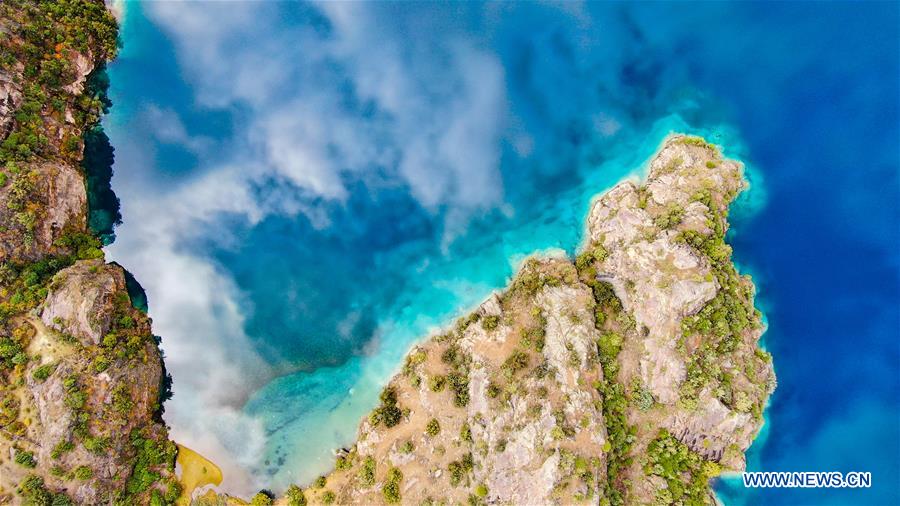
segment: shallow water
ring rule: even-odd
[[[635,173],[671,130],[703,134],[749,164],[753,187],[733,209],[731,239],[741,271],[753,273],[769,326],[764,343],[773,354],[780,385],[770,404],[766,434],[751,448],[751,470],[872,470],[874,488],[854,491],[773,490],[755,493],[725,479],[716,488],[726,504],[887,504],[900,502],[900,276],[898,272],[898,8],[896,4],[505,4],[378,4],[347,14],[341,7],[287,3],[142,4],[128,3],[123,28],[124,49],[110,70],[114,108],[104,124],[117,153],[113,186],[122,201],[123,222],[108,255],[131,270],[144,287],[175,384],[165,415],[177,440],[221,463],[231,489],[239,492],[309,481],[331,464],[331,449],[351,443],[359,419],[376,403],[377,393],[413,343],[503,286],[521,257],[539,251],[576,251],[591,196]]]

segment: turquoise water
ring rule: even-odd
[[[751,470],[872,471],[874,488],[850,491],[750,491],[726,479],[716,485],[725,504],[900,504],[900,277],[898,273],[898,9],[896,4],[407,4],[228,3],[190,3],[126,4],[122,54],[110,68],[112,112],[104,124],[117,154],[113,186],[121,200],[123,220],[108,254],[140,279],[175,383],[165,416],[178,440],[223,464],[229,489],[243,494],[264,486],[280,489],[292,481],[308,482],[332,463],[331,449],[351,443],[357,425],[410,346],[504,285],[520,260],[531,252],[573,253],[578,247],[590,198],[622,178],[641,173],[641,165],[672,130],[706,135],[749,164],[752,188],[734,209],[731,238],[741,270],[754,274],[769,324],[765,344],[774,355],[780,385],[769,407],[765,433],[750,451]]]

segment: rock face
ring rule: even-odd
[[[75,337],[83,346],[100,345],[103,338],[111,328],[116,314],[115,297],[125,291],[125,283],[124,274],[121,269],[106,268],[101,260],[81,262],[56,274],[51,283],[49,292],[41,314],[42,322],[55,331]]]
[[[599,334],[594,321],[594,304],[591,289],[578,283],[575,267],[563,258],[529,263],[522,275],[533,280],[485,302],[470,318],[461,322],[457,328],[412,350],[403,373],[392,381],[387,390],[396,401],[402,421],[387,429],[387,414],[395,405],[388,401],[360,428],[360,439],[351,458],[363,463],[369,458],[375,465],[371,480],[357,474],[337,473],[330,482],[343,487],[337,501],[364,504],[383,500],[381,476],[394,466],[404,474],[402,497],[411,504],[435,499],[463,503],[476,487],[482,487],[484,501],[517,504],[543,503],[585,497],[605,480],[604,446],[607,442],[599,392],[592,386],[601,376],[595,344]],[[572,487],[562,492],[556,488],[561,481],[572,479]],[[429,422],[440,428],[429,430]]]
[[[21,88],[14,75],[6,71],[0,70],[0,141],[6,138],[12,130],[14,113],[18,108],[22,100]]]
[[[721,469],[743,469],[743,456],[762,424],[761,412],[775,382],[768,354],[757,348],[762,326],[752,303],[753,284],[734,270],[724,238],[728,205],[745,186],[740,163],[722,158],[717,148],[698,138],[672,135],[652,160],[645,183],[625,181],[597,198],[588,213],[585,251],[575,261],[559,258],[529,259],[504,292],[496,294],[449,330],[412,349],[401,372],[387,385],[378,408],[360,426],[358,443],[340,457],[324,488],[306,489],[306,496],[312,503],[370,504],[400,501],[410,504],[494,503],[505,504],[622,504],[712,502],[706,481]]]
[[[14,452],[31,452],[37,464],[30,470],[10,464],[1,466],[4,481],[22,479],[26,473],[40,473],[49,487],[65,492],[80,504],[104,504],[125,488],[139,450],[134,444],[134,436],[153,441],[165,441],[165,429],[158,417],[162,371],[160,356],[146,317],[130,305],[121,267],[98,260],[78,261],[55,275],[48,296],[41,309],[41,318],[29,317],[19,324],[33,334],[27,352],[40,359],[27,367],[25,377],[28,396],[21,398],[20,411],[27,421],[24,433],[13,439]]]
[[[78,169],[66,164],[48,162],[34,164],[20,168],[18,173],[11,175],[11,182],[0,188],[0,256],[0,260],[14,260],[37,259],[44,255],[58,253],[65,250],[56,243],[65,233],[82,232],[86,230],[87,205],[84,178]]]
[[[115,54],[117,25],[101,0],[74,2],[0,2],[0,206],[0,504],[173,504],[181,492],[174,476],[175,448],[160,417],[165,380],[160,353],[147,316],[132,306],[121,267],[103,262],[100,239],[88,231],[86,185],[82,165],[86,132],[92,132],[107,103],[100,90],[86,84],[90,72]]]

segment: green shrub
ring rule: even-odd
[[[15,455],[14,460],[17,464],[26,468],[35,468],[38,462],[35,460],[33,452],[27,451],[17,450]]]
[[[348,470],[352,468],[352,458],[348,455],[341,455],[336,458],[335,468],[338,470]]]
[[[336,499],[335,494],[333,491],[327,490],[329,491],[325,491],[322,495],[322,500],[323,504],[329,505],[334,503],[335,499]]]
[[[468,423],[463,423],[460,430],[460,438],[463,442],[472,443],[473,441],[471,429]]]
[[[664,479],[667,485],[668,500],[674,504],[706,504],[708,493],[707,481],[718,473],[718,466],[709,466],[699,455],[662,428],[656,438],[648,445],[646,462],[644,466],[644,472],[648,475],[658,476]]]
[[[499,326],[500,320],[500,316],[496,315],[486,315],[481,320],[482,327],[484,330],[491,331],[495,330]]]
[[[398,425],[402,419],[403,413],[399,406],[398,407],[396,392],[393,387],[386,387],[382,392],[380,397],[381,405],[373,411],[370,417],[370,423],[376,426],[382,422],[388,428]]]
[[[93,472],[91,468],[86,466],[80,466],[75,469],[73,476],[79,480],[87,480],[93,477]]]
[[[286,491],[285,496],[288,506],[307,506],[307,500],[303,491],[301,488],[295,485],[291,485]]]
[[[504,373],[507,379],[511,379],[518,372],[527,368],[529,364],[530,360],[528,353],[520,350],[516,350],[507,357],[501,367],[501,369]]]
[[[454,394],[454,405],[461,408],[466,406],[470,400],[468,387],[469,383],[468,377],[466,374],[458,373],[452,373],[447,376],[447,379]]]
[[[433,418],[426,424],[426,433],[430,436],[435,437],[440,433],[441,429],[439,421],[435,418]]]
[[[446,376],[440,375],[436,375],[429,378],[429,387],[432,392],[440,392],[444,390],[446,386],[447,380]]]
[[[448,466],[448,471],[450,478],[450,484],[453,486],[458,486],[468,475],[474,468],[474,462],[472,454],[468,453],[459,460],[457,461],[450,462]]]
[[[669,209],[664,213],[654,219],[654,224],[661,229],[666,230],[674,227],[683,221],[684,211],[681,207],[674,207]]]
[[[56,367],[56,364],[46,364],[38,367],[33,370],[32,374],[32,378],[37,381],[42,382],[48,378],[54,371]]]
[[[402,472],[396,468],[391,468],[388,473],[387,479],[382,488],[383,497],[388,504],[397,504],[401,502],[400,487],[403,477]]]
[[[272,497],[265,491],[260,491],[251,498],[250,505],[253,506],[271,506],[274,502]]]
[[[375,483],[376,465],[376,460],[371,456],[367,456],[364,460],[358,475],[361,485],[365,487],[371,486]]]

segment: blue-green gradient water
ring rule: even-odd
[[[505,284],[521,257],[537,252],[575,252],[591,197],[640,169],[669,132],[682,131],[705,135],[748,166],[753,188],[735,205],[731,238],[742,271],[753,273],[769,325],[764,341],[774,357],[779,386],[770,403],[764,435],[751,448],[749,469],[777,471],[872,471],[873,488],[865,490],[746,490],[734,479],[715,485],[725,504],[900,504],[900,239],[898,3],[464,3],[158,3],[125,3],[120,57],[110,68],[113,111],[104,124],[116,150],[114,188],[122,202],[123,220],[108,255],[131,270],[143,285],[174,382],[174,397],[165,407],[174,437],[224,466],[227,490],[242,493],[309,481],[332,465],[332,449],[352,443],[358,421],[376,402],[378,392],[411,345]]]

